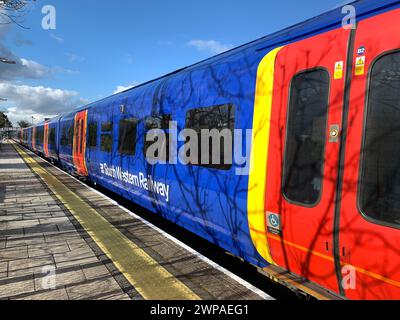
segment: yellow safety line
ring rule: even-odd
[[[271,264],[275,264],[271,255],[266,234],[265,199],[266,189],[267,170],[270,128],[274,81],[275,60],[282,47],[273,50],[265,56],[258,67],[253,122],[253,130],[251,154],[251,164],[248,187],[248,204],[247,206],[249,226],[251,238],[255,247],[260,255]]]
[[[27,164],[43,180],[56,196],[73,215],[95,242],[145,300],[200,300],[200,297],[197,295],[184,284],[177,279],[144,251],[125,236],[96,211],[83,200],[60,182],[56,177],[42,168],[37,161],[20,148],[13,143],[14,147]]]

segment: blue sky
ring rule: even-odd
[[[250,41],[319,14],[346,2],[338,0],[282,0],[278,1],[252,0],[243,1],[211,0],[194,1],[190,0],[112,0],[50,0],[45,2],[38,0],[21,22],[26,29],[16,26],[0,26],[0,55],[15,59],[19,65],[15,66],[0,65],[0,97],[8,98],[8,102],[0,104],[0,110],[8,109],[11,120],[29,119],[33,114],[38,120],[45,116],[54,115],[83,103],[96,100],[114,93],[118,88],[140,83]],[[57,30],[44,30],[41,26],[43,6],[49,4],[56,8]]]

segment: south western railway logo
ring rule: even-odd
[[[149,191],[160,196],[160,197],[164,198],[166,202],[169,202],[169,196],[170,186],[162,182],[155,181],[151,175],[146,175],[141,172],[135,175],[131,173],[127,170],[124,171],[121,167],[112,165],[110,166],[104,163],[105,164],[100,164],[100,168],[101,174],[113,179],[118,180],[122,182],[142,189],[146,191]]]

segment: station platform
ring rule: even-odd
[[[0,299],[45,300],[241,300],[273,300],[270,296],[201,255],[182,243],[123,207],[111,199],[77,180],[13,142],[0,143]]]

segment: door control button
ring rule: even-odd
[[[337,142],[339,141],[340,129],[339,125],[331,125],[330,128],[330,136],[329,141],[332,142]]]

